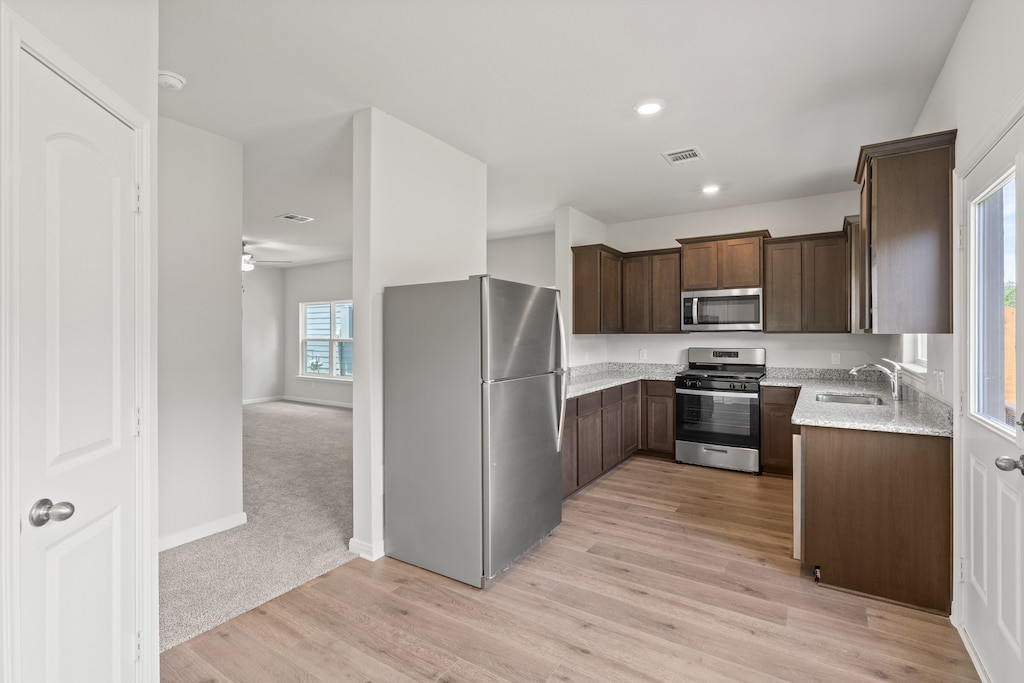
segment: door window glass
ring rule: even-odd
[[[975,380],[973,411],[978,416],[1013,433],[1016,411],[1015,389],[1016,327],[1016,200],[1015,175],[1011,172],[972,204],[972,219],[976,237],[974,263],[976,321],[974,339]]]

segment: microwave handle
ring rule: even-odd
[[[692,316],[693,324],[699,324],[698,309],[698,297],[694,296],[692,299]]]

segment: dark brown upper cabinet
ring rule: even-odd
[[[952,170],[954,166],[956,130],[952,130],[864,146],[860,150],[855,179],[861,186],[861,229],[866,240],[865,261],[866,313],[858,328],[877,333],[952,333]]]
[[[845,231],[840,233],[827,233],[764,240],[764,303],[765,309],[764,332],[810,332],[821,333],[849,331],[849,259],[847,235]]]
[[[680,264],[680,249],[667,249],[644,252],[630,252],[623,256],[623,285],[622,289],[623,331],[627,333],[680,332]]]
[[[754,232],[721,236],[714,239],[698,238],[676,240],[681,244],[681,289],[687,291],[713,289],[728,289],[762,287],[762,239],[771,236],[767,231]]]
[[[622,286],[623,253],[602,244],[572,247],[573,255],[573,334],[615,333],[623,331]]]

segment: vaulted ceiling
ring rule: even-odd
[[[189,80],[183,91],[161,91],[160,114],[244,143],[244,237],[254,242],[257,258],[315,262],[351,256],[351,116],[365,107],[375,106],[485,162],[488,167],[488,234],[493,237],[551,230],[555,208],[566,204],[609,223],[855,189],[853,172],[859,145],[910,135],[966,13],[971,0],[306,0],[160,0],[160,67],[183,74]],[[689,146],[699,147],[704,160],[671,167],[660,154]],[[668,107],[648,119],[632,109],[644,98],[661,98]],[[315,217],[315,222],[298,225],[274,218],[289,211]],[[716,196],[704,196],[699,189],[709,182],[723,187]]]

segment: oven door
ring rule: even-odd
[[[676,440],[749,449],[760,449],[760,422],[759,393],[682,389],[676,388]]]

